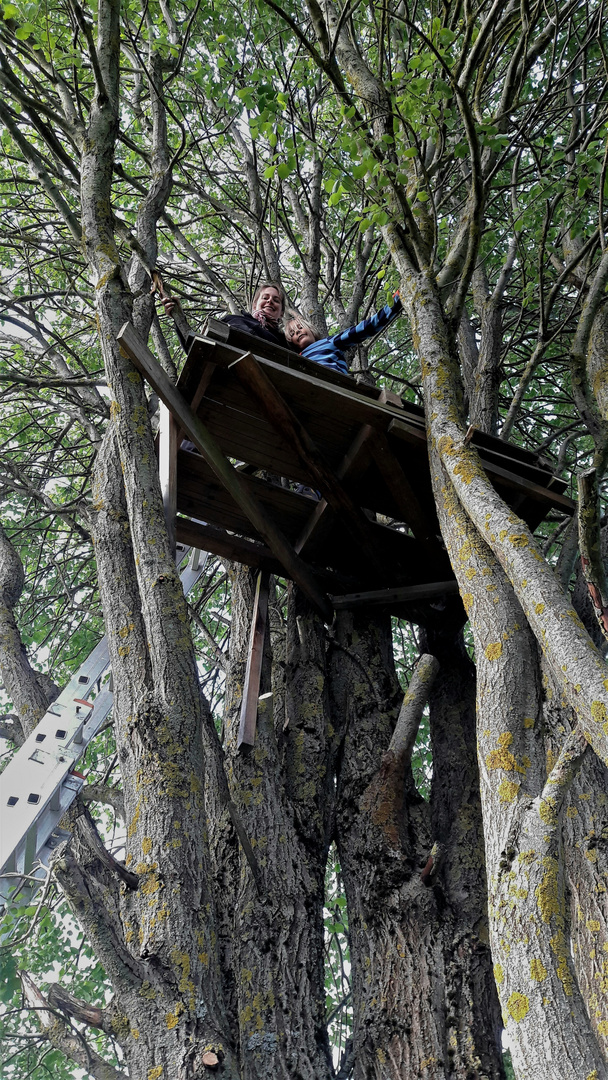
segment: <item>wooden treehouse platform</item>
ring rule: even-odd
[[[368,604],[390,605],[406,615],[422,601],[458,591],[449,561],[441,542],[431,486],[423,409],[388,392],[371,388],[307,360],[293,352],[210,319],[203,335],[191,338],[187,361],[176,388],[128,323],[118,335],[122,347],[157,392],[164,406],[159,437],[159,459],[167,519],[178,540],[296,581],[327,621],[337,608]],[[471,435],[492,484],[533,531],[553,507],[571,513],[575,505],[564,494],[565,482],[551,474],[535,454],[476,431]],[[195,444],[201,453],[183,448],[184,438]]]

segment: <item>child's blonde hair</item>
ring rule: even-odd
[[[281,322],[282,327],[287,341],[292,341],[291,333],[288,328],[289,323],[296,321],[300,322],[304,326],[308,328],[314,336],[314,340],[319,340],[319,336],[317,332],[310,322],[302,316],[300,312],[295,309],[291,308],[286,310]]]

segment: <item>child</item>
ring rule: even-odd
[[[373,316],[342,332],[329,337],[319,338],[310,325],[294,310],[288,311],[285,316],[284,329],[286,339],[306,358],[344,374],[348,374],[348,367],[343,350],[353,346],[373,336],[388,326],[402,310],[402,304],[398,292],[394,296],[393,305],[387,305]]]

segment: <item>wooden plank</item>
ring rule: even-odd
[[[332,621],[333,613],[327,597],[306,564],[297,556],[292,546],[247,487],[204,424],[197,418],[148,348],[139,338],[132,325],[126,322],[118,336],[119,343],[136,366],[142,372],[181,425],[185,433],[207,460],[222,483],[242,507],[249,519],[286,570],[288,575],[298,583],[316,609],[328,623]]]
[[[242,753],[247,753],[254,747],[258,704],[263,660],[264,644],[267,622],[269,587],[269,575],[263,571],[259,571],[257,578],[244,683],[237,743],[237,749]]]
[[[289,407],[267,374],[250,353],[246,354],[232,367],[238,376],[256,396],[271,423],[294,449],[302,463],[310,470],[310,485],[320,488],[331,509],[344,521],[355,537],[364,557],[381,571],[386,568],[381,566],[369,531],[368,522],[361,510],[343,488],[335,475],[327,465],[322,455],[304,427]]]
[[[412,486],[404,470],[392,451],[386,436],[380,432],[375,432],[370,445],[372,455],[397,504],[401,518],[408,524],[417,540],[437,545],[433,527],[423,510]]]
[[[188,451],[181,451],[178,457],[178,490],[177,505],[179,510],[194,518],[216,524],[257,540],[261,537],[238,503],[226,490],[206,463],[204,469],[195,466],[191,459],[199,455],[190,454],[191,468],[183,464]],[[315,503],[306,496],[286,489],[257,477],[242,474],[243,482],[291,542],[299,535]]]
[[[440,596],[459,592],[457,582],[453,579],[445,581],[425,583],[417,585],[332,596],[332,603],[336,610],[347,609],[364,606],[383,606],[429,599]]]
[[[159,461],[159,472],[165,520],[172,553],[175,557],[175,520],[177,505],[177,465],[178,425],[166,405],[161,400],[160,405],[160,417],[158,447]]]
[[[248,414],[232,407],[232,403],[207,397],[198,414],[227,454],[295,481],[303,483],[310,483],[310,472],[283,437],[264,419],[250,410]],[[342,459],[359,427],[359,423],[347,425],[336,423],[334,429],[330,429],[329,418],[325,418],[324,425],[313,423],[309,425],[306,417],[304,421],[311,437],[315,442],[330,468],[335,469]]]

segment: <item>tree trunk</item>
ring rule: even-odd
[[[443,641],[434,636],[446,668],[441,670],[432,697],[431,721],[434,732],[434,794],[430,808],[415,790],[409,760],[396,758],[389,751],[400,693],[393,667],[389,621],[340,615],[333,658],[332,709],[343,725],[344,741],[338,776],[337,837],[348,904],[355,1022],[354,1037],[354,1074],[357,1080],[400,1080],[403,1076],[468,1077],[472,1072],[498,1078],[503,1076],[497,1004],[493,989],[487,935],[479,803],[465,804],[475,779],[473,685],[469,662],[451,635]],[[445,787],[451,790],[451,805],[444,811],[437,805]],[[448,736],[448,720],[455,721],[455,731]],[[447,682],[457,672],[457,683]]]

